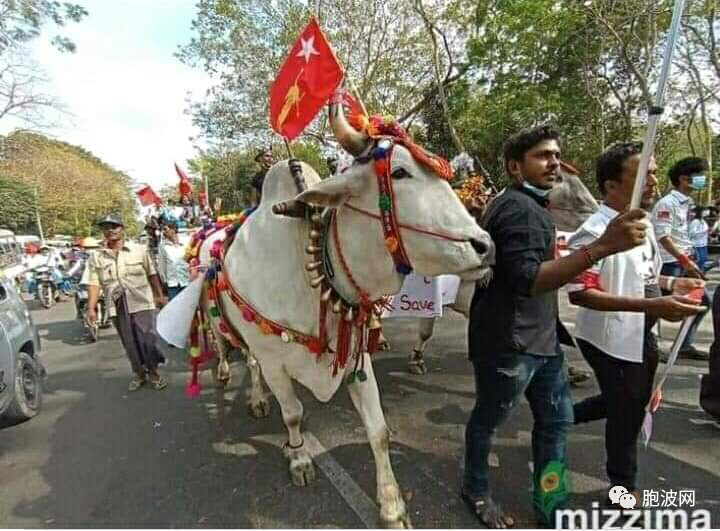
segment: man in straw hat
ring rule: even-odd
[[[112,318],[135,376],[129,383],[128,390],[134,391],[149,382],[155,390],[167,387],[167,381],[157,373],[157,366],[165,360],[156,345],[157,338],[155,330],[155,308],[163,306],[166,302],[154,264],[146,248],[125,240],[123,223],[119,216],[110,214],[98,223],[104,234],[104,245],[90,255],[81,283],[88,286],[88,302],[86,318],[90,324],[97,320],[95,307],[102,288]]]

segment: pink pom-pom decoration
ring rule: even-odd
[[[192,383],[192,381],[188,381],[185,388],[185,393],[186,397],[190,398],[194,398],[200,395],[201,388],[199,383]]]
[[[254,322],[256,317],[255,313],[249,307],[245,307],[242,312],[243,318],[248,322]]]

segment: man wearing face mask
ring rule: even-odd
[[[693,208],[692,192],[703,190],[706,183],[707,162],[703,158],[687,157],[676,162],[670,170],[668,176],[674,189],[658,201],[652,213],[652,222],[657,240],[660,245],[660,252],[663,263],[661,274],[665,276],[703,278],[703,271],[697,264],[697,258],[690,238],[689,225]],[[695,316],[691,328],[679,353],[680,357],[707,360],[709,354],[697,350],[693,345],[695,334],[700,323],[708,310]],[[701,305],[710,308],[710,299],[706,292]]]
[[[547,208],[547,198],[556,180],[560,164],[560,134],[551,127],[542,126],[518,133],[507,141],[504,148],[505,168],[514,182],[489,205],[481,223],[491,236],[496,247],[496,264],[492,278],[487,286],[478,286],[473,298],[469,326],[469,355],[474,367],[476,402],[466,429],[465,467],[462,496],[469,508],[485,526],[496,528],[511,527],[514,520],[502,511],[490,494],[487,462],[493,434],[506,419],[521,395],[525,394],[535,418],[532,434],[534,505],[537,517],[545,524],[554,524],[554,511],[562,507],[568,495],[565,463],[566,435],[573,422],[573,410],[565,367],[564,354],[560,347],[557,330],[559,320],[557,290],[601,259],[644,243],[646,228],[644,211],[638,209],[616,216],[597,239],[567,256],[555,258],[555,229]]]

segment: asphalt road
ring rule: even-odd
[[[275,401],[267,419],[253,420],[245,406],[246,369],[235,363],[232,383],[224,391],[214,387],[208,374],[203,374],[204,392],[196,399],[187,399],[182,391],[187,374],[180,350],[172,352],[166,371],[171,385],[161,392],[145,388],[132,394],[126,391],[131,372],[113,329],[103,330],[98,344],[86,343],[80,323],[74,320],[70,301],[46,311],[30,303],[43,343],[42,356],[49,373],[43,411],[29,422],[0,429],[0,527],[342,527],[361,528],[376,525],[374,464],[360,422],[344,390],[328,405],[319,404],[304,390],[299,391],[306,408],[304,427],[317,455],[318,479],[306,488],[292,486],[280,447],[287,437]],[[430,371],[425,377],[407,374],[405,357],[414,339],[414,322],[390,321],[385,329],[394,350],[377,356],[375,366],[392,435],[392,459],[395,473],[408,500],[415,527],[478,527],[458,497],[462,460],[464,426],[473,403],[473,385],[465,355],[465,322],[458,315],[448,314],[438,325],[426,358]],[[699,375],[706,371],[706,362],[683,361],[673,372],[666,388],[664,406],[656,416],[652,443],[640,451],[640,489],[694,489],[697,508],[710,509],[715,527],[720,526],[720,426],[713,425],[698,407]],[[492,483],[498,500],[518,517],[521,527],[533,526],[529,487],[531,413],[523,400],[499,432],[492,460]],[[573,473],[573,507],[587,507],[607,494],[602,422],[574,429],[569,441],[569,460]],[[709,315],[702,326],[696,345],[706,350],[713,337]],[[573,391],[578,400],[596,391],[592,381]],[[578,367],[585,366],[578,354],[570,350],[570,360]],[[665,324],[661,334],[670,339],[675,327]],[[572,322],[572,309],[563,304],[564,320]]]

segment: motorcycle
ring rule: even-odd
[[[34,269],[28,287],[28,292],[35,295],[36,299],[39,300],[43,307],[47,309],[51,308],[53,304],[59,300],[60,294],[59,286],[62,281],[62,274],[47,266],[41,266]]]
[[[94,323],[87,322],[86,314],[89,295],[88,294],[87,287],[83,285],[79,285],[75,293],[75,304],[77,315],[77,319],[82,321],[88,332],[90,338],[92,342],[97,342],[99,335],[99,329],[110,327],[109,312],[106,306],[104,298],[101,295],[96,306],[96,314],[97,318]]]

